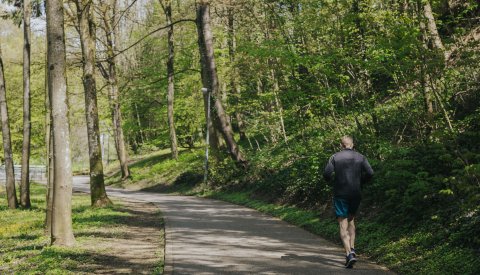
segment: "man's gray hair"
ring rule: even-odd
[[[343,148],[352,149],[354,144],[353,142],[353,138],[349,136],[346,135],[341,138],[341,144]]]

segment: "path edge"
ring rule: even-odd
[[[171,240],[170,242],[171,238],[173,240],[174,239],[169,237],[173,235],[173,229],[170,225],[167,218],[164,217],[164,237],[165,241],[164,260],[164,264],[163,275],[173,275],[174,273],[174,267],[173,250],[173,246]],[[154,203],[160,210],[163,214],[163,210],[160,203]]]

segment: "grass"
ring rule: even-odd
[[[107,185],[132,189],[141,189],[147,191],[162,191],[182,193],[187,192],[197,183],[203,179],[200,175],[204,160],[203,149],[196,149],[192,150],[181,150],[179,153],[178,161],[171,159],[169,150],[164,150],[151,154],[142,159],[137,160],[130,164],[129,168],[132,174],[132,178],[122,181],[120,173],[118,170],[110,174],[106,181]]]
[[[436,227],[417,228],[407,232],[401,230],[397,231],[376,220],[359,217],[357,221],[357,249],[365,256],[384,265],[393,270],[402,274],[474,274],[480,263],[475,252],[470,249],[460,247],[442,238],[442,232],[431,231]],[[332,213],[331,219],[319,216],[319,212],[306,210],[295,207],[268,203],[253,199],[250,192],[238,192],[210,191],[198,195],[210,198],[218,199],[249,207],[279,218],[291,224],[304,228],[308,231],[326,238],[341,245],[338,235],[338,227]]]
[[[132,180],[121,183],[115,178],[117,185],[126,188],[135,186],[148,191],[201,196],[225,201],[249,207],[279,218],[335,242],[341,246],[338,235],[338,226],[330,209],[323,210],[313,210],[261,200],[256,193],[247,187],[243,188],[206,188],[202,184],[202,174],[203,156],[201,151],[183,151],[178,162],[170,159],[167,151],[158,153],[132,165],[131,169],[134,175]],[[398,221],[399,227],[393,227],[376,218],[371,212],[369,215],[360,215],[357,220],[357,248],[362,255],[382,264],[395,271],[404,274],[474,274],[480,264],[478,260],[478,252],[463,247],[450,240],[449,233],[443,232],[430,221],[425,221],[423,227],[408,228],[402,225],[402,221]]]
[[[114,240],[116,236],[120,236],[124,233],[123,226],[131,219],[133,214],[128,211],[117,201],[115,205],[104,208],[90,208],[90,196],[81,194],[74,194],[72,204],[72,218],[76,243],[75,247],[67,248],[49,246],[50,239],[44,235],[45,205],[45,186],[36,184],[31,184],[31,199],[33,207],[29,210],[19,209],[11,210],[7,208],[5,199],[0,202],[0,273],[31,274],[70,274],[89,273],[94,271],[94,266],[105,259],[102,248],[85,248],[100,236]],[[163,269],[163,256],[157,265],[158,275]],[[5,197],[5,192],[0,192],[0,197]],[[163,251],[158,253],[163,255]]]

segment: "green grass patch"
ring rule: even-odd
[[[191,150],[181,150],[177,160],[172,159],[169,150],[162,150],[154,154],[150,154],[144,158],[133,162],[129,167],[131,174],[131,179],[121,181],[121,176],[118,170],[110,175],[106,180],[106,185],[135,189],[141,189],[147,191],[162,191],[182,193],[188,192],[191,188],[202,180],[202,171],[204,158],[203,149],[195,149]]]
[[[92,238],[114,238],[123,234],[122,228],[130,222],[134,217],[132,212],[125,208],[117,201],[115,205],[103,208],[90,208],[90,195],[74,194],[72,204],[72,218],[76,243],[75,247],[67,248],[49,246],[50,240],[44,233],[45,207],[45,185],[31,184],[31,199],[34,206],[31,210],[19,209],[11,210],[7,208],[5,199],[0,202],[0,274],[10,273],[19,274],[73,274],[94,272],[93,266],[105,260],[106,256],[102,254],[102,248],[84,247],[92,244]],[[163,269],[163,253],[155,270],[160,274]],[[0,196],[5,197],[5,192],[0,190]]]

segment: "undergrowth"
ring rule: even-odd
[[[361,254],[400,273],[407,274],[475,274],[480,265],[479,256],[479,208],[474,202],[478,196],[477,190],[460,200],[456,200],[465,185],[470,188],[466,181],[477,175],[476,168],[466,168],[456,156],[447,154],[452,150],[436,143],[410,148],[401,147],[385,149],[362,147],[367,155],[374,150],[380,154],[369,158],[376,172],[374,181],[364,187],[364,198],[357,221],[358,238],[356,245]],[[222,161],[212,160],[208,185],[203,185],[203,151],[199,149],[181,153],[178,161],[171,160],[167,151],[130,166],[134,175],[134,180],[121,183],[124,187],[136,184],[136,180],[149,182],[146,191],[195,195],[215,198],[250,207],[277,217],[340,244],[337,225],[331,207],[331,186],[322,179],[321,172],[329,155],[320,150],[323,144],[290,144],[284,147],[278,146],[248,154],[249,166],[246,170],[239,169],[226,157]],[[468,162],[473,163],[478,162],[478,155],[472,153]]]

